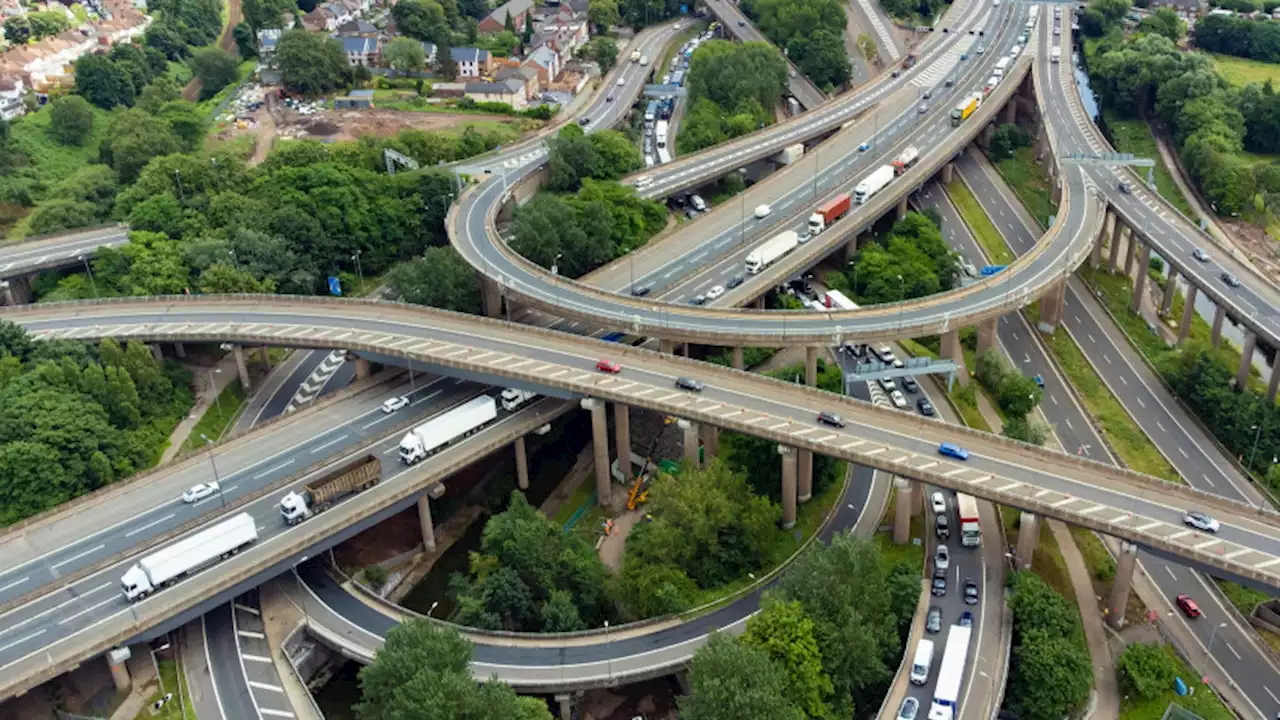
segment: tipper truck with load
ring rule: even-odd
[[[802,142],[785,147],[775,158],[778,163],[785,166],[793,163],[802,157],[806,148]]]
[[[978,108],[981,104],[983,97],[981,93],[975,93],[961,99],[953,109],[950,116],[952,126],[957,126],[970,117]]]
[[[402,439],[399,446],[400,459],[407,465],[412,465],[436,453],[457,439],[469,435],[497,417],[497,405],[490,395],[482,395],[412,428]]]
[[[231,556],[258,539],[255,521],[248,513],[240,513],[143,557],[126,571],[120,581],[128,601],[138,601],[200,568]]]
[[[962,546],[967,547],[978,547],[981,543],[980,521],[976,499],[967,494],[957,493],[957,508],[959,519]]]
[[[801,237],[794,231],[786,231],[776,235],[763,243],[749,253],[745,261],[745,271],[753,276],[798,246]]]
[[[909,146],[896,158],[891,163],[897,175],[901,175],[907,171],[919,159],[919,152],[917,148],[913,146]]]
[[[286,523],[292,526],[326,510],[347,495],[363,491],[377,484],[381,477],[381,461],[376,455],[368,454],[351,461],[309,483],[300,491],[291,491],[280,500],[281,515]]]
[[[817,235],[847,213],[851,206],[851,198],[847,193],[842,193],[815,209],[814,214],[810,216],[808,223],[808,230],[810,235]]]
[[[855,188],[853,197],[856,204],[863,204],[892,181],[896,176],[893,166],[889,165],[882,165],[861,181]]]

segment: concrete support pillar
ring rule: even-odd
[[[796,520],[797,492],[797,460],[795,448],[779,444],[778,451],[781,456],[782,468],[782,528],[787,529],[794,527]]]
[[[1040,298],[1040,317],[1037,330],[1046,334],[1053,334],[1061,321],[1065,302],[1065,292],[1066,280],[1060,280],[1053,285],[1045,295]]]
[[[690,357],[691,349],[691,343],[686,342],[680,346],[681,355],[686,358]]]
[[[1217,305],[1211,328],[1211,345],[1215,348],[1219,347],[1221,342],[1221,332],[1226,313],[1224,305]]]
[[[527,490],[529,486],[529,473],[527,457],[527,450],[525,437],[521,436],[516,438],[514,442],[515,459],[517,479],[517,485],[520,490]]]
[[[175,357],[181,359],[186,359],[186,354],[185,347],[184,343],[178,342],[173,343],[173,348]]]
[[[242,346],[238,345],[233,345],[232,350],[236,364],[239,377],[245,394],[248,395],[252,390],[251,383],[245,360]]]
[[[941,356],[945,359],[950,359],[958,365],[957,380],[963,384],[968,383],[968,374],[965,364],[965,359],[962,346],[958,334],[958,330],[953,330],[942,333],[940,346]]]
[[[261,346],[259,349],[261,363],[265,372],[268,373],[271,371],[272,367],[269,352],[269,348],[266,346]]]
[[[940,175],[940,179],[943,185],[950,184],[954,178],[954,163],[948,163],[943,166]]]
[[[1137,253],[1138,263],[1137,271],[1131,303],[1131,311],[1135,313],[1139,313],[1148,277],[1148,271],[1151,252],[1151,246],[1145,243],[1142,243]]]
[[[995,127],[994,123],[990,123],[984,128],[979,141],[980,146],[985,150],[990,147],[994,133]]]
[[[560,720],[572,720],[572,694],[558,694],[554,696],[559,706],[559,714]]]
[[[907,196],[905,195],[898,201],[896,219],[903,219],[909,210],[909,206]]]
[[[1176,289],[1177,271],[1170,264],[1162,299],[1160,312],[1161,316],[1167,316],[1171,313]]]
[[[812,346],[805,347],[805,364],[804,368],[805,376],[805,384],[811,387],[815,387],[817,382],[817,357],[819,348]]]
[[[633,477],[633,466],[631,462],[631,449],[629,423],[629,406],[615,402],[614,411],[615,445],[620,470],[628,481]]]
[[[1250,372],[1257,339],[1256,334],[1248,330],[1244,330],[1243,345],[1241,349],[1241,358],[1236,378],[1236,391],[1242,391],[1246,388],[1250,376]]]
[[[732,348],[732,368],[739,370],[744,370],[744,348],[740,346]]]
[[[419,497],[417,504],[423,543],[426,552],[435,552],[436,546],[433,523],[430,506],[430,498],[425,493]]]
[[[596,481],[597,501],[600,506],[608,506],[611,498],[611,484],[607,424],[604,401],[593,398],[583,398],[580,406],[591,412],[592,438]]]
[[[766,309],[766,296],[762,295],[755,299],[755,305],[756,309],[761,310]]]
[[[978,327],[977,346],[977,354],[980,356],[995,347],[997,339],[998,322],[999,318],[990,318],[979,323]]]
[[[1112,589],[1108,605],[1107,622],[1112,628],[1119,630],[1123,627],[1124,618],[1137,559],[1137,546],[1123,540],[1121,550],[1117,560]]]
[[[1125,251],[1125,260],[1124,273],[1126,277],[1133,277],[1133,265],[1141,246],[1144,245],[1137,236],[1131,229],[1129,233]]]
[[[1108,264],[1112,274],[1117,273],[1119,266],[1119,258],[1122,235],[1125,228],[1123,222],[1119,216],[1115,214],[1111,236],[1111,245]]]
[[[906,544],[910,539],[910,523],[914,508],[913,503],[918,502],[915,496],[918,483],[904,478],[894,477],[894,485],[897,489],[893,535],[893,542],[899,545]]]
[[[1280,361],[1273,366],[1268,386],[1267,395],[1268,402],[1273,403],[1277,396],[1277,390],[1280,389]]]
[[[858,235],[854,234],[847,242],[844,247],[844,259],[846,266],[853,262],[858,251]]]
[[[1184,307],[1178,335],[1178,344],[1180,345],[1189,335],[1191,326],[1195,313],[1195,303],[1197,296],[1198,288],[1194,285],[1189,283],[1186,297],[1184,300]]]
[[[13,306],[30,304],[32,293],[30,282],[30,277],[24,276],[0,281],[0,299],[4,305]]]
[[[501,290],[496,282],[482,275],[481,274],[480,279],[483,312],[486,317],[497,318],[501,316],[502,306],[502,299]]]
[[[709,466],[718,453],[718,445],[719,427],[712,425],[704,424],[700,426],[700,432],[703,448],[704,465]]]
[[[1006,124],[1016,123],[1017,113],[1017,103],[1016,98],[1011,98],[1010,100],[1003,110],[1003,122]]]
[[[358,356],[355,360],[355,376],[357,380],[362,380],[367,378],[370,376],[371,372],[370,362],[366,359]]]
[[[1034,552],[1037,546],[1039,536],[1038,517],[1034,514],[1023,511],[1020,517],[1018,536],[1015,560],[1017,570],[1029,570],[1032,565]]]
[[[663,354],[674,354],[675,349],[675,345],[674,341],[664,339],[660,339],[660,352]]]
[[[1109,207],[1105,215],[1104,220],[1091,253],[1090,266],[1096,270],[1101,264],[1101,259],[1102,249],[1108,234],[1108,224],[1115,221],[1115,217]]]
[[[697,423],[689,420],[680,419],[677,424],[683,431],[683,448],[684,458],[696,469],[701,467],[699,452],[699,427]]]
[[[805,449],[797,449],[797,456],[798,484],[797,498],[800,503],[808,502],[812,495],[814,458],[812,451]]]
[[[120,691],[126,691],[130,689],[132,684],[131,676],[127,666],[127,661],[131,655],[129,648],[118,648],[110,650],[107,654],[106,658],[112,677],[115,688]]]
[[[162,364],[164,361],[164,357],[162,348],[160,344],[153,344],[148,345],[155,362]]]

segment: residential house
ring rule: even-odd
[[[1150,4],[1152,8],[1165,7],[1169,7],[1182,14],[1194,17],[1202,15],[1208,8],[1208,4],[1207,0],[1153,0]]]
[[[360,18],[356,18],[351,21],[340,26],[336,29],[335,34],[339,37],[364,37],[373,38],[379,36],[379,29],[372,24]]]
[[[22,96],[25,88],[21,78],[14,76],[0,76],[0,120],[8,121],[25,114],[25,107],[22,100]]]
[[[374,66],[377,62],[380,50],[378,37],[340,37],[340,41],[348,62],[352,66]]]
[[[496,33],[505,29],[508,15],[512,16],[513,26],[518,30],[522,29],[524,25],[531,17],[531,12],[534,6],[534,0],[510,0],[494,10],[477,24],[479,31],[486,33]]]
[[[422,42],[422,46],[424,51],[424,58],[426,67],[430,68],[435,65],[437,57],[437,48],[433,43],[427,42]]]
[[[541,86],[541,79],[539,73],[532,67],[504,67],[496,72],[494,78],[499,82],[514,79],[523,82],[525,98],[532,99],[538,96]]]
[[[558,76],[562,67],[559,56],[551,46],[544,44],[528,54],[523,62],[522,67],[533,70],[539,79],[540,83],[544,86],[554,82]]]
[[[521,79],[511,78],[506,80],[491,82],[469,82],[465,84],[465,96],[479,102],[496,102],[509,104],[517,110],[525,109],[528,104],[528,99],[525,93],[525,84]]]
[[[492,71],[492,57],[488,51],[476,48],[464,47],[451,49],[451,56],[458,69],[458,77],[467,78],[476,78],[489,75]]]
[[[333,32],[340,26],[352,21],[355,16],[351,9],[338,2],[329,2],[317,6],[303,17],[303,28],[313,32]]]
[[[258,53],[261,58],[266,59],[274,53],[278,45],[282,32],[279,28],[266,28],[258,31],[257,35],[258,47]]]

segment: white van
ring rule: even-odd
[[[916,685],[923,685],[927,683],[931,667],[934,651],[934,645],[932,641],[925,639],[921,639],[917,646],[910,673],[910,681]]]

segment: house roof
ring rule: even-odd
[[[555,62],[558,56],[555,51],[546,45],[542,45],[529,54],[526,59],[529,62],[533,62],[545,68],[550,68]]]
[[[489,51],[471,47],[451,48],[451,57],[454,62],[468,62],[477,63],[488,60],[489,56]]]
[[[356,90],[353,90],[348,93],[348,97],[357,98],[367,98],[371,100],[374,98],[374,91],[367,89],[360,89]]]
[[[508,79],[494,82],[470,82],[465,84],[465,91],[469,93],[504,94],[514,94],[522,92],[524,85],[523,81],[516,79]]]
[[[348,54],[371,54],[377,52],[378,42],[376,38],[362,37],[357,36],[355,37],[344,37],[340,38],[344,52]]]
[[[354,35],[361,34],[368,35],[377,34],[378,30],[374,25],[360,18],[357,18],[338,27],[336,31],[338,35]]]
[[[491,12],[488,17],[500,25],[505,25],[508,14],[516,15],[517,16],[528,12],[534,4],[534,0],[510,0]]]

